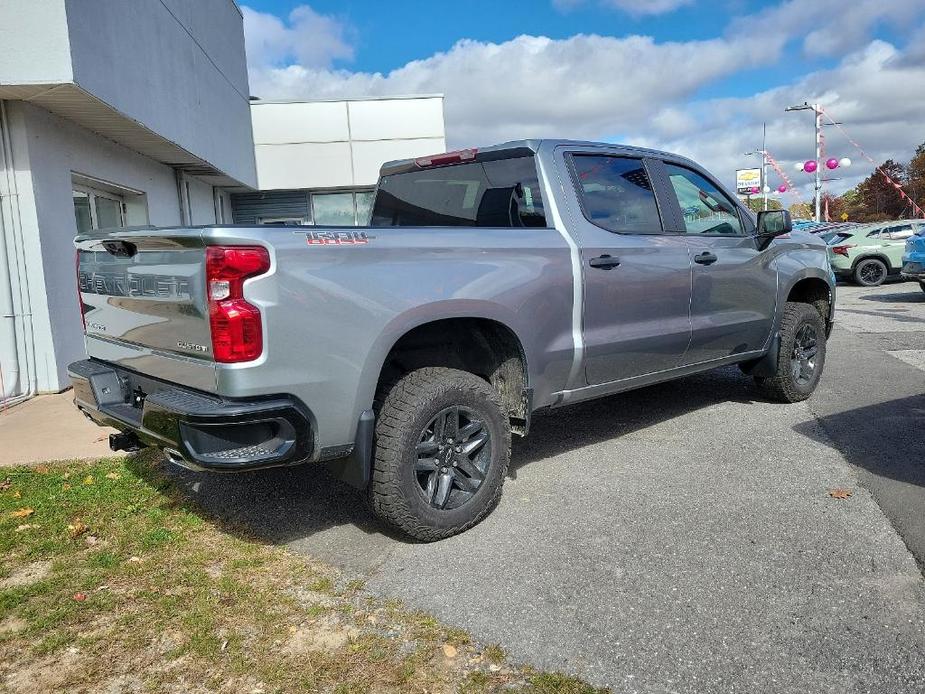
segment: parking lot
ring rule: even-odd
[[[663,692],[725,691],[860,692],[925,692],[925,458],[925,295],[915,283],[895,283],[874,289],[840,286],[837,318],[821,386],[809,402],[785,406],[764,401],[735,367],[537,416],[529,439],[517,441],[502,503],[486,521],[469,532],[435,544],[411,544],[392,535],[373,520],[354,493],[311,467],[222,477],[177,471],[176,478],[192,497],[233,529],[242,529],[328,561],[367,581],[368,589],[429,611],[448,623],[466,628],[485,643],[499,643],[514,659],[575,674],[618,691]]]

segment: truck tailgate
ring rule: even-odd
[[[95,232],[77,237],[77,279],[89,355],[161,378],[183,382],[195,388],[211,390],[215,382],[215,369],[211,354],[209,311],[205,285],[205,247],[199,229],[127,229]]]

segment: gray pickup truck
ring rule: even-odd
[[[363,490],[376,514],[417,540],[437,540],[472,527],[489,513],[500,497],[510,457],[511,434],[527,435],[532,413],[737,363],[771,399],[792,403],[809,397],[821,376],[836,293],[824,243],[793,229],[786,211],[751,214],[708,173],[688,159],[662,152],[598,143],[530,140],[386,164],[380,174],[370,225],[364,228],[253,226],[118,229],[77,236],[79,289],[89,358],[70,365],[76,405],[93,420],[121,431],[110,438],[113,449],[162,448],[170,462],[198,470],[231,471],[326,461],[347,481]]]

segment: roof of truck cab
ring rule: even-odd
[[[544,146],[553,148],[561,146],[580,148],[605,148],[613,152],[643,156],[665,158],[697,164],[686,157],[674,153],[624,144],[564,139],[543,139],[531,139],[513,140],[488,146],[462,149],[456,151],[463,152],[474,150],[479,157],[488,154],[519,150],[536,153]],[[404,172],[416,168],[415,162],[425,157],[389,161],[383,164],[380,170],[380,175],[384,175]],[[433,153],[430,157],[453,152]]]

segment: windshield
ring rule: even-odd
[[[400,226],[546,227],[546,217],[534,157],[530,155],[491,161],[466,163],[412,171],[381,177],[370,224],[375,227]]]

